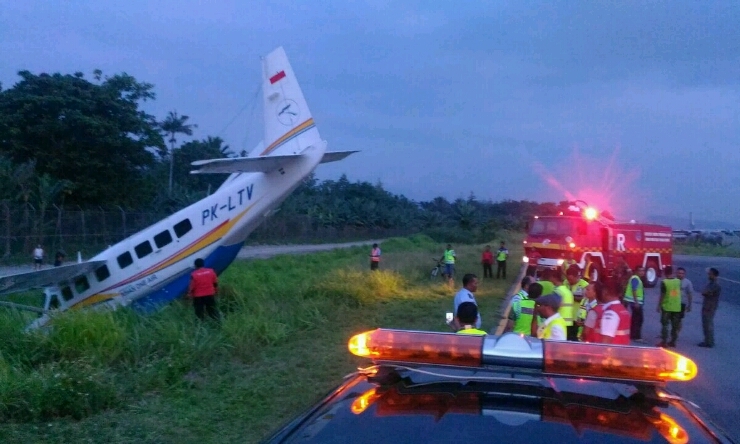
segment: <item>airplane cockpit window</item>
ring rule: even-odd
[[[88,280],[86,276],[82,276],[75,280],[75,291],[79,294],[80,294],[89,289],[90,287]]]
[[[131,254],[128,251],[118,256],[117,261],[121,269],[125,268],[133,263],[133,259]]]
[[[98,281],[101,282],[111,276],[108,268],[107,265],[101,265],[103,266],[99,267],[95,270],[95,274]]]
[[[61,291],[62,297],[65,301],[69,301],[73,299],[74,296],[70,287],[66,286],[64,287],[63,287]]]
[[[146,256],[151,253],[152,253],[153,250],[151,245],[149,241],[144,241],[136,246],[134,249],[136,253],[138,258],[140,259]]]
[[[173,227],[176,234],[178,238],[182,237],[192,229],[192,226],[188,218],[178,223]]]
[[[154,241],[157,248],[161,248],[171,243],[172,241],[172,237],[169,231],[170,230],[166,230],[161,232],[154,236]]]

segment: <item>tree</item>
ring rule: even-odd
[[[199,160],[230,157],[231,152],[229,146],[224,144],[224,141],[219,137],[209,137],[199,141],[191,141],[184,144],[178,149],[178,155],[174,162],[175,166],[174,183],[180,186],[189,193],[193,195],[206,194],[210,190],[214,190],[223,183],[227,176],[226,174],[189,174],[192,169],[191,162]]]
[[[164,150],[164,145],[155,118],[139,109],[140,102],[154,99],[153,85],[139,82],[126,73],[107,77],[100,83],[91,83],[80,73],[69,75],[43,73],[36,75],[28,71],[19,71],[21,80],[11,88],[0,91],[0,154],[8,156],[16,165],[36,160],[36,174],[48,174],[56,180],[68,180],[76,185],[67,202],[80,205],[127,204],[143,198],[139,195],[120,191],[137,189],[144,170],[154,165],[155,159],[151,150]]]
[[[189,124],[185,123],[189,120],[189,116],[184,115],[178,116],[177,111],[170,111],[166,119],[160,123],[160,127],[169,137],[169,141],[171,145],[170,154],[170,161],[169,184],[168,190],[171,195],[173,184],[174,152],[177,134],[192,135],[192,130],[198,126],[194,124]]]

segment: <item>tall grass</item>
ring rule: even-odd
[[[177,302],[150,316],[140,316],[126,309],[113,312],[69,312],[57,318],[48,332],[22,333],[25,317],[10,311],[0,311],[0,417],[0,440],[26,442],[255,442],[280,423],[307,406],[363,362],[346,353],[346,338],[359,331],[379,327],[448,331],[443,313],[452,309],[452,296],[459,285],[450,286],[440,280],[429,280],[430,258],[441,256],[442,246],[423,236],[384,241],[381,271],[370,272],[367,246],[301,256],[281,256],[269,260],[237,261],[222,275],[218,301],[222,322],[198,322],[188,302]],[[495,314],[508,282],[483,281],[477,296],[486,329],[495,329]],[[481,246],[456,247],[459,273],[478,270]],[[509,273],[515,276],[516,260]]]
[[[703,256],[724,257],[740,257],[740,248],[736,245],[724,247],[709,245],[695,245],[675,243],[674,242],[673,249],[674,254]]]

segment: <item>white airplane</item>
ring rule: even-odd
[[[203,258],[206,266],[221,274],[231,263],[248,237],[320,163],[338,161],[357,151],[326,152],[327,142],[321,138],[284,50],[280,46],[262,59],[264,131],[264,138],[248,157],[204,160],[192,163],[199,168],[190,173],[229,173],[228,178],[214,193],[112,246],[86,262],[0,277],[0,296],[41,287],[45,288],[45,302],[41,308],[3,301],[3,305],[37,311],[41,315],[27,327],[36,328],[46,325],[56,312],[84,307],[111,308],[130,306],[145,311],[150,311],[183,295],[186,291],[195,258]]]

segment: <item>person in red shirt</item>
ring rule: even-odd
[[[481,262],[483,266],[483,272],[484,270],[483,276],[493,278],[492,268],[493,260],[493,256],[490,245],[487,245],[483,253],[482,252],[482,257]]]
[[[188,297],[193,299],[193,303],[196,315],[200,320],[204,320],[204,312],[207,312],[208,316],[215,320],[219,320],[215,302],[215,296],[218,285],[218,281],[217,276],[214,270],[206,267],[203,259],[199,258],[194,261],[195,269],[191,274],[190,282],[187,293]]]

